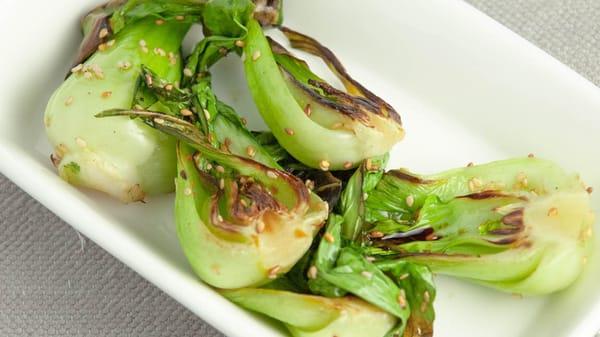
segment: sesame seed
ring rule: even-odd
[[[109,33],[107,28],[102,28],[99,32],[98,37],[101,38],[101,39],[107,37]]]
[[[369,233],[369,236],[372,238],[376,238],[374,239],[381,238],[384,236],[384,233],[380,231],[373,231]]]
[[[70,96],[66,98],[65,103],[64,101],[65,106],[69,106],[73,103],[74,99],[74,97],[72,96]]]
[[[157,19],[156,21],[155,19],[155,24],[157,25],[161,25],[165,23],[166,22],[162,19]]]
[[[258,60],[261,56],[261,52],[258,50],[256,50],[252,55],[252,60],[254,61]]]
[[[164,86],[165,90],[169,91],[173,91],[171,90],[175,87],[171,84],[168,84]]]
[[[528,183],[526,174],[523,172],[519,172],[516,178],[519,183],[524,187],[526,187]]]
[[[225,186],[225,182],[223,178],[222,177],[219,181],[219,187],[222,191],[223,190]]]
[[[427,302],[422,302],[420,307],[420,311],[424,313],[427,309]]]
[[[316,279],[318,274],[318,270],[316,266],[312,265],[313,266],[310,266],[307,273],[307,277],[310,279]]]
[[[72,74],[73,73],[76,73],[82,70],[83,68],[83,63],[82,65],[81,63],[77,65],[71,69]]]
[[[287,134],[291,136],[295,134],[293,133],[295,133],[293,129],[289,128],[285,128],[284,130]]]
[[[107,42],[106,43],[107,47],[111,47],[115,44],[115,40],[113,39],[112,39]]]
[[[405,200],[408,207],[412,207],[414,203],[414,196],[412,195],[408,195]]]
[[[193,112],[189,109],[185,108],[180,110],[181,115],[185,116],[189,116],[193,115]]]
[[[235,40],[235,45],[238,47],[243,48],[245,46],[245,42],[241,40],[237,40],[236,42]]]
[[[558,214],[558,209],[555,207],[553,207],[549,209],[547,215],[550,216],[557,216]]]
[[[244,117],[242,117],[240,118],[243,125],[247,125],[247,119]]]
[[[232,143],[228,142],[227,143],[228,139],[226,138],[224,143],[221,144],[220,149],[225,152],[229,152],[229,153],[231,152],[229,146]]]
[[[141,105],[137,104],[134,105],[134,110],[144,110],[144,109]]]
[[[474,163],[473,162],[469,162],[467,165],[467,167],[473,167],[474,165]]]
[[[214,137],[212,133],[208,133],[208,136],[207,137],[209,142],[212,143],[213,143],[214,139]]]
[[[94,71],[94,75],[99,79],[103,79],[104,78],[104,74],[101,68],[97,67],[96,67],[92,70]]]
[[[127,61],[122,61],[124,62],[119,62],[119,64],[118,65],[121,70],[127,70],[131,68],[131,63]]]
[[[165,120],[161,118],[154,118],[154,122],[157,124],[161,124],[161,125],[165,123]]]
[[[153,49],[153,52],[157,55],[162,56],[166,56],[166,52],[161,48],[157,47]]]
[[[366,256],[365,259],[369,262],[373,262],[377,259],[374,257],[370,256]]]
[[[192,194],[192,191],[190,187],[186,187],[184,190],[184,194],[189,196],[190,195]]]
[[[98,45],[98,50],[100,51],[104,51],[108,48],[106,44],[104,43],[100,43],[102,44]]]
[[[56,151],[57,154],[62,157],[63,156],[68,152],[68,149],[66,145],[62,143],[57,146]]]
[[[305,186],[309,189],[311,190],[314,189],[315,186],[313,181],[309,179],[308,178],[305,182]]]
[[[248,204],[246,200],[244,199],[240,199],[240,204],[244,207],[248,207]]]
[[[152,86],[153,84],[153,79],[151,75],[150,74],[146,74],[145,76],[146,82],[148,86]]]
[[[425,291],[423,295],[424,301],[426,302],[430,302],[430,293],[427,291]]]
[[[139,40],[139,46],[141,47],[145,47],[147,46],[146,41],[142,39],[143,40]]]
[[[308,104],[304,107],[304,111],[306,115],[310,117],[312,115],[312,111],[311,106],[312,105]]]
[[[437,235],[433,234],[435,233],[432,233],[428,234],[425,238],[426,241],[431,241],[436,240],[438,239]]]
[[[267,176],[270,178],[275,179],[279,176],[273,171],[269,170],[268,172],[267,170]]]
[[[480,179],[476,178],[472,178],[468,183],[469,189],[471,192],[475,191],[481,187],[482,185],[482,183]]]
[[[179,21],[181,21],[185,20],[185,16],[181,15],[177,15],[176,17],[175,15],[175,19]]]
[[[372,168],[372,160],[373,159],[370,158],[366,159],[365,165],[366,169],[370,171]]]
[[[372,279],[373,275],[371,272],[366,271],[362,271],[361,274],[361,275],[370,280]]]
[[[277,275],[281,268],[279,265],[277,265],[268,270],[268,277],[269,279],[273,279],[277,278]]]
[[[101,97],[103,98],[107,98],[111,97],[112,93],[112,91],[105,91],[101,93]]]
[[[206,120],[210,120],[211,116],[209,111],[207,109],[203,109],[203,112]]]
[[[206,166],[206,168],[207,170],[211,170],[213,168],[212,164],[208,163]]]
[[[405,309],[407,305],[406,297],[404,289],[401,289],[399,294],[397,300],[400,305],[402,309]]]
[[[91,79],[93,76],[91,72],[87,71],[86,70],[83,74],[86,79]]]
[[[586,191],[588,194],[592,194],[593,192],[593,187],[589,186],[591,187],[588,187],[587,186]]]
[[[343,125],[343,123],[339,122],[337,122],[333,124],[331,128],[334,129],[340,129]]]
[[[344,163],[343,167],[346,169],[350,169],[352,166],[352,162],[347,161],[347,162]]]
[[[219,214],[217,215],[217,219],[219,222],[223,222],[224,221],[223,217]]]
[[[534,158],[534,154],[533,153],[529,153],[528,156],[528,158]]]
[[[330,164],[329,161],[325,160],[321,160],[319,164],[320,168],[324,171],[326,171],[330,168]]]
[[[224,173],[225,171],[224,167],[219,165],[217,165],[215,169],[216,169],[216,171],[220,173]]]
[[[266,227],[264,222],[261,221],[256,224],[255,231],[260,234],[260,233],[264,232],[265,228]]]
[[[247,155],[252,158],[253,157],[255,156],[256,152],[256,150],[251,146],[247,146],[246,151]]]
[[[76,144],[81,147],[83,148],[87,146],[87,145],[86,141],[79,137],[76,137],[75,140]]]
[[[220,54],[225,55],[228,53],[228,49],[224,47],[220,47],[222,48],[218,48],[220,49],[218,50]]]
[[[401,281],[406,279],[410,276],[409,273],[405,273],[403,274],[399,277],[399,281],[400,279]]]
[[[141,48],[142,52],[147,54],[149,51],[149,50],[146,46],[142,46]]]
[[[331,233],[327,232],[323,235],[323,237],[326,241],[330,243],[334,243],[335,239]]]

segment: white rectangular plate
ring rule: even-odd
[[[391,167],[408,167],[418,172],[434,172],[472,162],[478,163],[531,153],[556,161],[570,170],[577,170],[589,184],[600,189],[600,90],[560,63],[500,25],[461,1],[356,0],[302,1],[286,0],[285,5],[285,23],[320,40],[334,50],[354,76],[395,106],[404,120],[408,137],[393,150]],[[180,250],[173,227],[172,195],[152,199],[146,204],[124,205],[98,194],[73,188],[57,177],[48,157],[51,151],[44,134],[42,116],[48,96],[60,84],[80,39],[78,21],[80,15],[97,1],[57,0],[40,2],[10,1],[0,4],[3,79],[0,83],[0,171],[56,214],[208,322],[232,337],[267,337],[284,336],[280,330],[229,303],[194,277]],[[474,336],[481,337],[541,337],[592,336],[600,326],[600,289],[594,281],[600,279],[600,265],[592,255],[585,275],[570,290],[548,297],[522,299],[444,277],[438,277],[436,337]],[[216,88],[221,97],[251,119],[251,125],[262,125],[246,89],[241,67],[235,58],[228,58],[215,69]],[[594,209],[600,211],[600,200],[594,196]]]

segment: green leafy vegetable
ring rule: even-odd
[[[203,18],[203,29],[210,34],[207,35],[230,36],[241,36],[245,30],[245,26],[252,15],[254,8],[252,1],[248,0],[213,0],[208,2],[202,14]]]
[[[142,65],[170,83],[179,82],[181,71],[181,57],[179,53],[180,43],[191,24],[169,19],[158,26],[152,18],[138,20],[125,27],[101,45],[96,52],[83,63],[73,67],[72,73],[50,98],[45,113],[45,124],[48,137],[54,149],[53,162],[62,177],[67,177],[65,165],[75,162],[80,168],[76,179],[67,179],[71,183],[105,192],[126,202],[143,200],[146,195],[172,191],[175,172],[175,142],[169,137],[146,126],[138,121],[123,117],[106,120],[99,120],[93,117],[100,111],[117,108],[130,109],[138,88]],[[103,31],[98,35],[109,34]]]
[[[589,203],[589,196],[577,174],[568,174],[554,163],[534,158],[522,158],[495,162],[483,165],[457,169],[434,175],[424,176],[400,170],[387,172],[367,199],[367,219],[380,234],[370,236],[372,254],[392,257],[427,265],[435,272],[456,276],[509,292],[528,294],[544,294],[560,290],[571,284],[581,272],[587,258],[594,216]]]
[[[391,261],[375,262],[376,266],[395,280],[401,290],[401,294],[406,300],[411,310],[410,316],[405,326],[397,325],[394,330],[387,335],[392,336],[396,334],[407,337],[420,336],[433,336],[433,326],[435,315],[433,304],[436,295],[436,291],[432,274],[428,267],[401,260],[396,261]]]
[[[246,78],[255,102],[263,118],[281,145],[295,158],[307,166],[324,170],[335,170],[348,169],[361,163],[364,159],[385,154],[404,134],[398,115],[389,105],[349,77],[335,56],[327,49],[311,38],[287,29],[282,30],[290,39],[293,45],[324,58],[344,84],[348,92],[343,92],[332,87],[314,75],[303,61],[294,58],[280,46],[270,43],[255,20],[250,20],[244,49]]]
[[[363,229],[365,213],[365,201],[372,189],[377,185],[383,174],[389,156],[387,155],[381,157],[368,159],[359,167],[348,181],[342,194],[338,212],[344,217],[342,229],[342,236],[345,240],[356,241],[362,233]]]
[[[328,298],[317,296],[300,294],[284,291],[268,289],[241,289],[235,290],[220,291],[224,296],[235,303],[245,308],[267,315],[284,323],[294,337],[329,337],[333,336],[348,337],[382,337],[396,324],[397,320],[394,316],[368,303],[353,297]]]

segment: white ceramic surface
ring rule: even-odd
[[[369,0],[286,0],[285,24],[319,39],[334,50],[354,76],[394,105],[401,114],[407,130],[407,138],[393,150],[391,167],[409,167],[416,171],[431,172],[465,164],[470,161],[481,162],[532,153],[556,161],[567,168],[579,171],[587,182],[600,191],[600,90],[565,66],[465,3],[457,0]],[[61,82],[79,40],[78,17],[97,1],[63,0],[36,2],[9,0],[0,2],[0,39],[5,47],[0,55],[3,79],[0,83],[0,171],[59,216],[208,322],[232,337],[274,337],[283,335],[281,331],[231,304],[195,278],[178,247],[172,220],[172,195],[152,199],[146,204],[124,205],[96,193],[72,188],[57,177],[48,157],[51,151],[44,134],[42,116],[48,96]],[[438,277],[436,337],[474,337],[592,337],[600,327],[600,267],[597,256],[593,256],[583,277],[570,290],[548,297],[522,299],[444,277]],[[256,126],[262,125],[248,94],[240,65],[234,58],[228,58],[215,69],[216,88],[221,97],[232,104]],[[593,197],[594,209],[600,212],[600,200],[597,195]]]

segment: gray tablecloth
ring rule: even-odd
[[[0,336],[223,336],[93,243],[80,236],[72,228],[27,195],[0,174]],[[598,85],[600,80],[600,0],[467,0],[472,4],[547,51]]]

